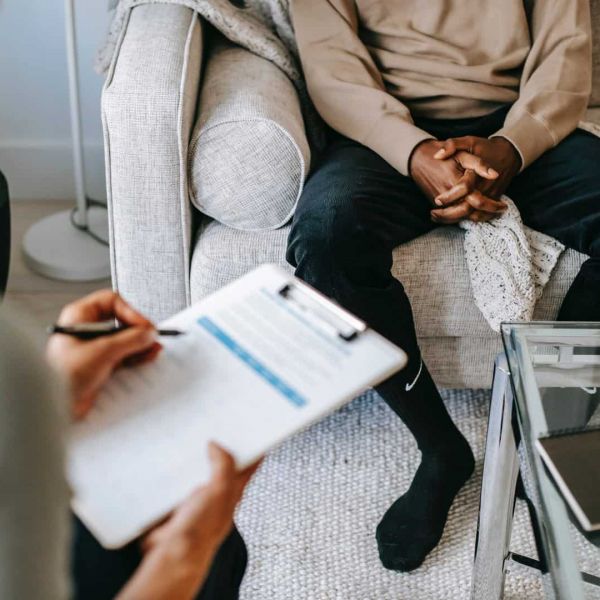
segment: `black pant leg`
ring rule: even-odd
[[[586,132],[577,130],[555,147],[547,152],[519,175],[510,186],[507,193],[519,207],[524,223],[533,228],[556,238],[568,247],[589,255],[572,284],[564,300],[558,316],[559,320],[586,321],[600,321],[600,139]]]
[[[74,600],[107,600],[116,596],[133,574],[141,561],[142,556],[138,543],[131,543],[119,550],[108,550],[102,547],[96,539],[79,519],[73,518],[73,535],[72,564],[73,596]]]
[[[215,558],[211,569],[197,600],[239,600],[239,591],[246,569],[248,558],[246,546],[242,537],[235,526],[220,548]]]
[[[8,186],[4,177],[0,171],[0,300],[5,292],[7,283],[10,259],[11,229],[11,223],[10,208],[8,190]]]
[[[75,518],[74,523],[72,568],[73,596],[74,600],[112,600],[132,576],[142,560],[142,555],[138,542],[133,542],[118,550],[108,550],[102,547],[82,523]],[[197,600],[237,600],[247,561],[246,547],[240,534],[235,527],[218,551],[204,586],[198,593]]]
[[[422,451],[435,450],[456,436],[456,430],[445,409],[438,392],[420,356],[410,302],[401,284],[391,274],[393,248],[431,231],[430,205],[412,180],[400,174],[374,152],[357,143],[338,137],[332,144],[306,185],[295,214],[289,239],[287,259],[295,268],[298,276],[365,320],[371,327],[406,351],[409,357],[408,367],[377,388],[380,394],[411,430]]]
[[[407,242],[433,229],[427,202],[412,180],[401,175],[372,151],[354,142],[338,137],[306,184],[296,210],[288,243],[287,259],[295,268],[298,276],[360,316],[372,327],[408,352],[411,362],[405,373],[407,381],[417,373],[420,358],[409,301],[401,284],[391,275],[392,253],[395,246]]]

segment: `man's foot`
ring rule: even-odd
[[[445,452],[423,455],[421,464],[408,491],[402,496],[388,509],[377,528],[376,535],[381,563],[388,569],[405,572],[413,570],[420,566],[428,554],[438,543],[441,538],[447,518],[448,512],[456,495],[472,474],[474,469],[474,458],[467,441],[463,437],[460,442],[454,444]]]

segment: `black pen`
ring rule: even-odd
[[[71,326],[61,326],[56,324],[49,327],[48,334],[64,334],[84,340],[88,340],[117,333],[125,330],[131,326],[127,325],[116,325],[112,322],[87,323],[83,323]],[[160,336],[176,337],[184,334],[184,332],[176,329],[159,329],[155,332]]]

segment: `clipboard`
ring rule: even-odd
[[[359,319],[277,266],[264,265],[159,325],[184,330],[186,335],[164,340],[164,350],[154,363],[117,371],[103,389],[94,408],[84,420],[71,426],[68,449],[67,476],[73,491],[72,509],[105,548],[120,548],[158,522],[210,476],[207,443],[212,440],[229,450],[241,470],[283,441],[342,406],[368,388],[386,379],[406,364],[406,354],[372,330]]]

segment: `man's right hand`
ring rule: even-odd
[[[432,213],[432,221],[445,224],[455,223],[461,220],[485,221],[500,215],[505,209],[505,205],[482,195],[476,188],[477,176],[489,180],[498,178],[499,173],[489,166],[479,157],[464,151],[457,152],[451,159],[441,161],[434,157],[445,144],[436,140],[425,140],[414,149],[409,165],[410,175],[432,204],[435,205],[435,198],[453,189],[457,196],[457,202],[450,208],[445,209],[443,219]]]

